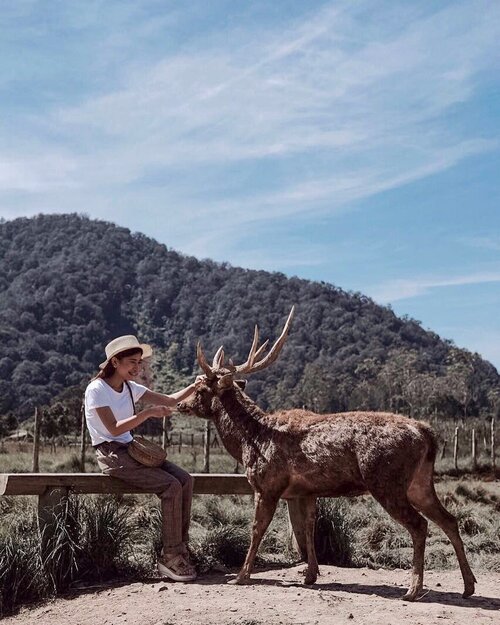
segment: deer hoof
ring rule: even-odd
[[[245,585],[250,583],[250,578],[248,577],[241,577],[237,576],[237,577],[233,579],[228,581],[227,584],[234,585]]]
[[[469,583],[471,584],[466,584],[464,590],[462,597],[465,598],[469,597],[473,595],[475,591],[475,588],[474,583]]]
[[[306,572],[306,574],[304,582],[305,585],[311,585],[315,583],[317,579],[317,573],[310,572]]]
[[[402,600],[411,602],[415,601],[419,593],[419,589],[409,589],[406,594],[401,597]]]

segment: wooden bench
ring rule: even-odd
[[[64,505],[70,493],[77,494],[139,494],[150,493],[154,491],[133,487],[115,478],[98,473],[16,473],[12,474],[0,474],[0,496],[12,496],[33,495],[38,496],[38,520],[42,537],[51,535],[58,512],[64,511]],[[253,495],[253,490],[244,474],[216,474],[194,473],[194,494],[237,495]],[[290,523],[290,537],[295,548],[301,555],[305,555],[304,503],[301,498],[287,500]]]
[[[13,474],[0,474],[0,495],[37,495],[43,500],[51,490],[55,490],[71,492],[78,494],[132,494],[154,492],[150,490],[136,488],[119,480],[100,473],[15,473]],[[240,474],[194,474],[194,494],[252,494],[253,491],[245,476]]]

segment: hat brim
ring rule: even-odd
[[[145,359],[151,357],[153,353],[152,347],[148,344],[139,344],[137,347],[142,350],[142,359]],[[108,359],[99,365],[100,370],[104,369],[111,359],[116,356],[120,353],[124,351],[129,351],[127,350],[133,348],[127,348],[126,350],[120,349],[114,353],[110,355]]]

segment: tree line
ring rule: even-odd
[[[499,374],[490,363],[425,329],[415,319],[397,317],[389,306],[380,306],[362,294],[345,291],[336,286],[263,271],[246,270],[221,263],[184,256],[147,237],[115,225],[74,214],[46,215],[0,222],[0,414],[4,418],[29,418],[35,406],[54,406],[71,387],[78,397],[103,358],[103,346],[116,335],[132,333],[155,346],[154,367],[158,389],[168,391],[197,374],[195,347],[200,338],[208,357],[223,343],[227,354],[237,362],[245,359],[252,340],[254,323],[258,323],[263,338],[276,338],[292,305],[296,304],[296,314],[286,346],[273,368],[249,378],[248,393],[265,409],[303,405],[320,412],[365,409],[398,411],[420,418],[432,415],[460,418],[493,414],[499,408]]]

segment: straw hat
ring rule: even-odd
[[[141,349],[143,359],[152,356],[152,349],[150,345],[146,344],[140,344],[137,338],[133,335],[125,335],[116,338],[106,345],[105,349],[106,357],[107,357],[105,361],[99,365],[99,369],[104,369],[112,357],[113,357],[124,351],[131,349]]]

